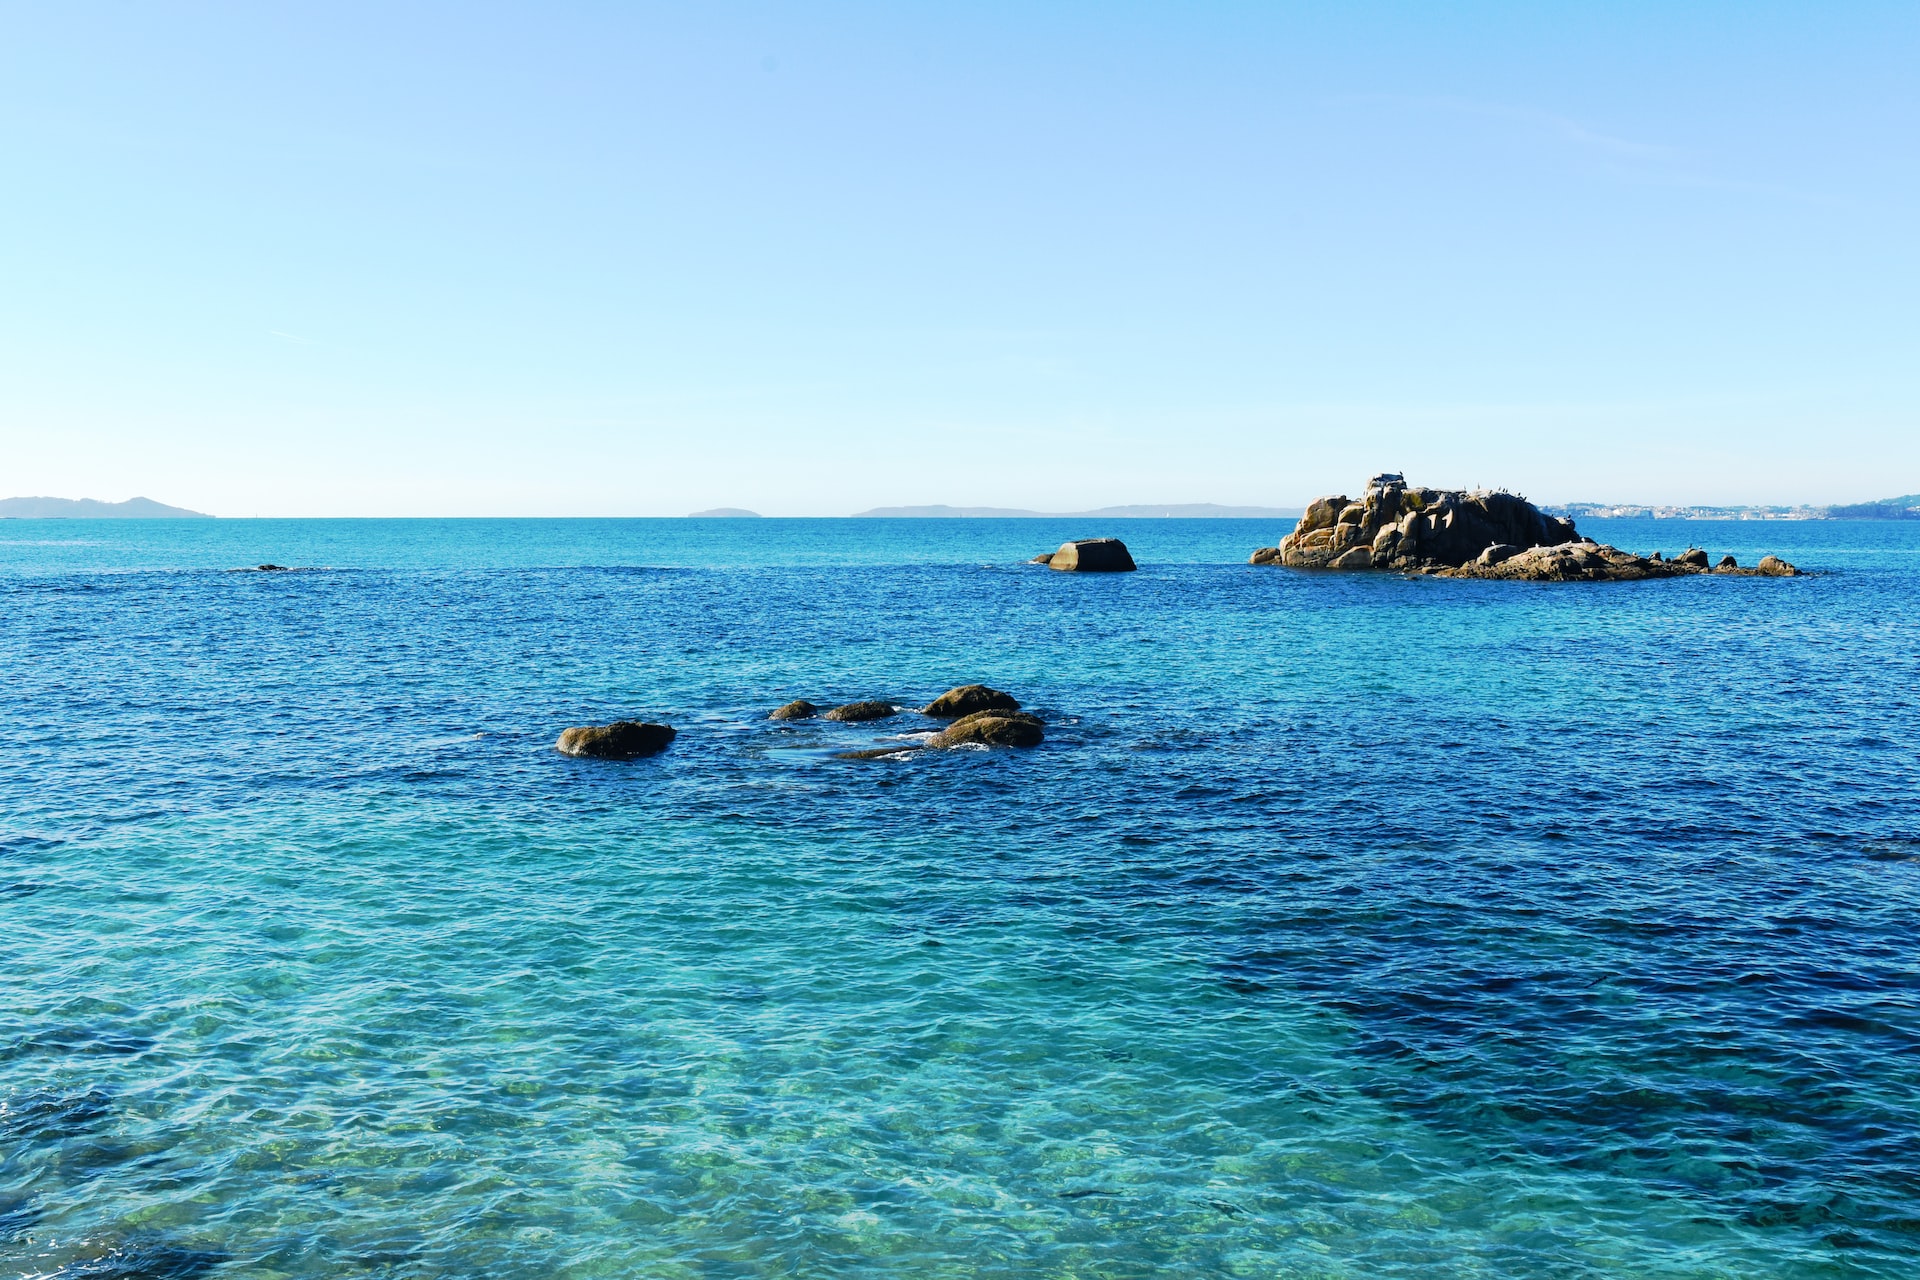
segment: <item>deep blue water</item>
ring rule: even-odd
[[[1267,522],[835,521],[0,522],[4,715],[0,720],[0,1272],[40,1276],[650,1276],[1911,1277],[1920,1266],[1920,525],[1584,521],[1583,530],[1628,548],[1786,554],[1812,576],[1588,585],[1455,582],[1247,567],[1244,556],[1286,531]],[[1042,748],[850,762],[830,754],[922,726],[767,722],[787,699],[918,701],[975,679],[1012,690],[1051,725]],[[569,760],[551,750],[561,727],[627,715],[680,727],[668,754],[632,764]],[[1019,562],[1073,534],[1125,536],[1143,571],[1121,576],[1058,575]],[[266,560],[319,572],[226,573]]]

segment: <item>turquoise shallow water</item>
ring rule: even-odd
[[[1814,576],[1601,585],[1458,583],[1256,569],[1239,562],[1284,531],[1260,522],[834,521],[0,522],[6,714],[0,720],[0,1271],[37,1276],[665,1276],[1902,1277],[1920,1266],[1920,987],[1912,925],[1920,902],[1920,527],[1883,524],[1584,523],[1624,547],[1784,553]],[[1042,748],[854,762],[830,756],[922,725],[770,724],[765,710],[791,698],[920,700],[971,679],[1012,689],[1051,723]],[[562,726],[626,715],[669,719],[682,733],[666,756],[627,764],[566,760],[550,749]],[[1059,576],[1018,561],[1087,532],[1119,532],[1144,566],[1135,576]],[[322,568],[283,576],[224,572],[264,560]]]

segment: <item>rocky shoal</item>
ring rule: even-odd
[[[1044,741],[1045,727],[1041,718],[1022,710],[1012,694],[977,684],[953,687],[913,714],[948,723],[923,741],[903,741],[874,748],[838,753],[844,758],[866,759],[889,757],[922,750],[970,746],[1034,747]],[[677,733],[670,725],[619,720],[607,725],[571,727],[562,733],[555,746],[562,754],[579,757],[625,760],[657,754],[671,744]],[[890,701],[868,700],[823,709],[803,698],[772,710],[767,719],[786,722],[816,719],[852,724],[867,723],[895,717],[908,709]]]

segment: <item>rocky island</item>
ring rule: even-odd
[[[1522,497],[1503,491],[1444,490],[1409,486],[1399,473],[1374,475],[1359,501],[1340,495],[1316,499],[1279,546],[1255,550],[1249,563],[1346,570],[1378,569],[1456,577],[1552,581],[1649,579],[1706,573],[1797,577],[1797,568],[1770,554],[1752,568],[1743,568],[1729,555],[1714,563],[1705,551],[1693,548],[1669,560],[1659,552],[1642,557],[1577,535],[1573,520],[1547,515]]]

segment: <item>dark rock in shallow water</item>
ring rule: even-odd
[[[0,1133],[10,1138],[35,1140],[76,1134],[112,1115],[113,1096],[96,1087],[81,1092],[64,1094],[45,1091],[38,1091],[11,1098],[0,1110]]]
[[[979,684],[972,684],[951,689],[937,698],[922,710],[922,714],[937,718],[955,718],[986,710],[1019,711],[1020,704],[1011,694]]]
[[[885,719],[898,713],[896,704],[878,701],[863,701],[834,707],[823,714],[824,719],[842,722],[863,722]]]
[[[1725,571],[1738,569],[1737,558],[1730,554],[1722,557],[1715,567],[1717,571]]]
[[[811,718],[818,714],[818,708],[812,703],[804,699],[799,699],[779,707],[769,714],[769,718],[775,720],[794,720]]]
[[[1033,715],[1017,711],[988,710],[974,713],[957,719],[929,745],[938,748],[975,744],[995,746],[1031,747],[1038,745],[1044,738],[1043,722]]]
[[[561,734],[556,745],[558,750],[569,756],[611,759],[627,759],[656,754],[666,748],[677,734],[672,726],[645,722],[620,721],[604,726],[586,726],[569,728]]]
[[[835,753],[835,758],[861,760],[885,759],[923,750],[926,744],[909,742],[902,742],[894,745]]]
[[[1045,552],[1031,558],[1027,563],[1041,565],[1047,565],[1051,563],[1055,553],[1051,552]]]
[[[1672,560],[1671,564],[1682,565],[1703,569],[1707,568],[1709,563],[1708,553],[1704,549],[1696,548],[1690,548]]]
[[[38,1204],[26,1193],[0,1193],[0,1244],[7,1244],[27,1234],[41,1219],[42,1211]]]
[[[1068,541],[1052,554],[1048,563],[1050,568],[1061,571],[1098,572],[1117,572],[1134,571],[1137,567],[1124,543],[1111,537]]]
[[[101,1255],[68,1264],[52,1274],[72,1280],[195,1280],[212,1272],[230,1260],[228,1254],[187,1248],[160,1240],[134,1239]]]

